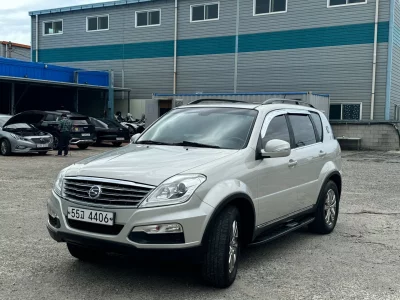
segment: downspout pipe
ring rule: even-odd
[[[374,39],[373,60],[372,81],[371,101],[370,118],[372,121],[374,118],[375,96],[376,84],[376,78],[377,58],[377,50],[378,32],[379,12],[379,0],[376,0],[375,18]]]
[[[8,58],[9,58],[9,52],[8,43],[6,43],[5,48],[5,57]]]
[[[175,0],[175,6],[174,8],[175,12],[174,31],[174,63],[173,69],[174,67],[173,80],[173,93],[175,96],[177,89],[177,48],[178,28],[178,0]]]
[[[35,41],[35,62],[38,62],[38,56],[39,48],[38,50],[39,40],[38,42],[39,36],[39,26],[38,15],[36,15],[36,19],[35,23],[36,27],[35,34],[36,34]]]
[[[391,91],[392,79],[393,57],[393,52],[394,42],[393,38],[394,34],[394,16],[395,4],[395,0],[390,0],[390,8],[389,31],[389,38],[388,43],[389,41],[388,50],[387,72],[386,87],[385,116],[385,120],[389,120],[390,118],[391,104]]]
[[[240,12],[240,0],[237,0],[236,19],[236,30],[235,45],[235,49],[234,74],[234,93],[237,93],[238,77],[238,62],[239,56],[238,58],[239,44],[239,32]]]

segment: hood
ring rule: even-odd
[[[26,111],[15,115],[8,120],[3,126],[4,128],[8,125],[16,124],[19,123],[36,124],[40,122],[43,118],[45,114],[41,111]]]
[[[222,158],[237,152],[238,150],[215,149],[203,148],[190,148],[175,146],[166,146],[128,145],[128,146],[86,159],[75,164],[68,169],[66,176],[83,176],[116,179],[157,186],[167,179],[175,175]]]

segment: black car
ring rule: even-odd
[[[130,134],[129,130],[117,122],[112,120],[100,118],[100,119],[89,117],[90,121],[95,127],[97,138],[96,144],[100,144],[103,142],[111,142],[114,146],[119,147],[125,142],[129,142],[130,138]]]
[[[53,148],[57,150],[60,133],[58,127],[62,114],[66,114],[68,118],[72,121],[71,137],[70,144],[73,145],[77,145],[81,149],[85,149],[92,144],[96,142],[96,138],[95,127],[91,123],[88,117],[83,115],[66,111],[41,111],[34,110],[30,111],[26,111],[14,116],[14,118],[18,118],[18,123],[27,123],[32,125],[41,130],[52,134],[54,138]]]

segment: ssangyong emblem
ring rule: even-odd
[[[99,195],[100,197],[102,191],[100,186],[92,186],[89,191],[88,194],[91,199],[95,199],[99,198]]]

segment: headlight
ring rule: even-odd
[[[64,177],[67,169],[63,169],[58,175],[54,184],[53,190],[57,195],[62,196],[62,192]]]
[[[12,137],[17,140],[28,141],[29,141],[29,140],[21,136],[11,133],[10,132],[11,137]]]
[[[199,174],[190,174],[188,175],[178,175],[171,178],[167,180],[160,185],[141,203],[140,207],[146,208],[151,207],[171,205],[183,203],[189,200],[195,191],[202,183],[206,181],[206,176]]]

